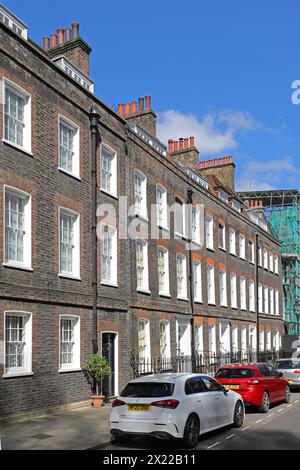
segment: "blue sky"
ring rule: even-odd
[[[68,27],[72,21],[79,21],[81,35],[93,48],[91,59],[91,76],[95,81],[96,94],[109,105],[131,101],[139,96],[152,95],[152,106],[158,114],[159,122],[158,132],[162,140],[195,135],[202,160],[216,156],[232,155],[237,165],[237,189],[300,188],[300,105],[291,104],[292,82],[300,78],[299,52],[300,20],[300,2],[296,0],[283,1],[257,0],[159,0],[143,1],[105,0],[87,3],[77,0],[42,2],[34,0],[2,0],[5,5],[28,24],[30,37],[42,45],[42,37],[56,31],[58,27]]]

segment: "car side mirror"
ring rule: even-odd
[[[226,396],[227,395],[229,391],[230,390],[225,387],[223,387],[223,392]]]

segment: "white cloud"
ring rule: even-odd
[[[158,114],[158,135],[161,141],[166,142],[170,139],[177,139],[181,137],[195,136],[196,144],[201,156],[214,154],[215,155],[233,150],[238,147],[238,143],[236,134],[239,130],[248,131],[257,129],[261,125],[252,119],[249,113],[244,113],[240,111],[225,110],[219,113],[209,113],[205,115],[200,119],[192,114],[185,114],[175,110],[167,110]]]

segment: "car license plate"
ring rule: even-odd
[[[147,405],[143,404],[139,405],[140,404],[131,404],[133,405],[128,405],[128,411],[150,411],[151,407],[151,405]]]
[[[240,386],[238,385],[224,385],[229,389],[235,390],[240,388]]]
[[[288,383],[294,383],[294,381],[292,380],[288,380]]]

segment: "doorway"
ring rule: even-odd
[[[103,393],[105,397],[115,397],[118,393],[118,388],[117,384],[118,378],[118,364],[117,341],[117,333],[111,332],[102,332],[102,354],[107,360],[112,372],[110,376],[103,379]]]

